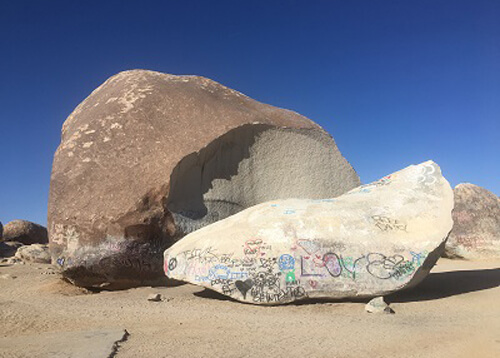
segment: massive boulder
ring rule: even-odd
[[[335,197],[359,185],[359,178],[348,162],[343,158],[330,135],[314,122],[294,112],[264,104],[206,78],[195,76],[177,76],[142,70],[121,72],[107,80],[76,108],[63,125],[61,143],[54,158],[49,197],[48,216],[52,260],[61,267],[64,275],[76,284],[84,286],[108,285],[108,288],[146,283],[163,276],[163,251],[186,234],[259,203],[280,198],[314,198]]]
[[[37,243],[44,244],[48,243],[48,236],[47,229],[40,225],[24,220],[13,220],[5,225],[3,232],[3,241],[15,241],[27,245],[33,244]]]
[[[485,189],[470,183],[464,183],[456,186],[454,190],[455,202],[455,207],[453,213],[454,224],[445,248],[445,256],[452,258],[479,259],[497,258],[500,257],[500,198],[491,192]]]
[[[452,227],[453,191],[435,163],[429,161],[397,172],[371,184],[359,187],[335,199],[314,200],[294,199],[272,201],[255,206],[187,235],[164,253],[164,269],[168,277],[206,287],[240,301],[258,304],[279,304],[307,298],[353,298],[383,295],[418,284],[429,272],[444,249],[445,240]]]

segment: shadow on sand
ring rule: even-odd
[[[386,296],[386,303],[398,303],[424,301],[439,299],[471,292],[494,288],[500,286],[500,267],[494,269],[472,270],[432,273],[422,282],[417,286],[407,290],[403,290]],[[368,302],[369,298],[361,299],[306,299],[290,303],[292,305],[302,305],[328,303],[353,302]],[[231,298],[209,289],[205,289],[193,294],[198,297],[226,301],[239,302]]]
[[[500,268],[493,269],[471,270],[432,273],[422,282],[415,287],[394,293],[386,297],[388,303],[396,302],[394,303],[421,301],[433,300],[462,294],[477,291],[493,288],[500,286]]]

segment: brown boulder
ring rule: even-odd
[[[3,232],[3,241],[16,241],[21,243],[27,245],[38,243],[44,244],[48,242],[48,238],[47,229],[40,225],[24,220],[13,220],[5,225]]]
[[[454,225],[447,242],[445,250],[445,256],[452,258],[476,259],[500,257],[500,198],[491,192],[474,184],[464,183],[456,186],[454,190],[455,202],[455,207],[453,213]]]
[[[78,285],[91,286],[106,284],[110,287],[146,283],[162,276],[162,252],[186,234],[261,202],[283,198],[316,198],[335,197],[359,185],[359,177],[338,150],[332,137],[311,120],[294,112],[261,103],[209,79],[196,76],[178,76],[143,70],[121,72],[110,78],[78,106],[63,125],[61,143],[55,154],[51,179],[48,213],[52,260],[61,266],[64,275]]]

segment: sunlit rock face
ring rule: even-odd
[[[321,198],[338,196],[359,185],[359,177],[338,150],[332,137],[311,120],[294,112],[261,103],[209,79],[196,76],[177,76],[150,71],[135,70],[120,73],[110,78],[78,106],[63,124],[61,143],[54,158],[49,197],[48,220],[52,261],[60,267],[66,278],[79,285],[114,287],[141,284],[163,277],[163,251],[186,234],[262,202],[283,198]]]
[[[456,186],[454,190],[455,198],[455,207],[453,213],[454,224],[445,248],[445,256],[452,258],[481,259],[500,258],[500,198],[491,192],[474,184],[464,183]]]
[[[348,298],[384,295],[419,283],[429,272],[444,249],[445,240],[452,227],[453,192],[436,164],[431,161],[409,167],[370,184],[359,187],[335,199],[312,200],[302,199],[277,200],[260,204],[190,234],[164,252],[164,269],[167,276],[209,288],[240,301],[258,304],[281,304],[310,297]]]

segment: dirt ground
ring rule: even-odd
[[[283,306],[265,307],[239,303],[207,290],[188,284],[171,287],[144,287],[112,292],[90,293],[62,281],[49,265],[31,264],[0,267],[0,357],[43,357],[45,353],[34,354],[32,345],[44,335],[85,330],[110,329],[126,329],[131,335],[119,347],[115,357],[330,357],[500,357],[500,261],[464,261],[441,259],[426,280],[414,289],[397,293],[387,297],[396,314],[370,314],[364,311],[365,302],[311,301]],[[151,302],[146,299],[150,293],[161,293],[163,302]]]

